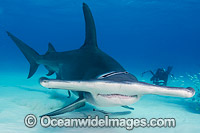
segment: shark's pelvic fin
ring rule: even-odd
[[[46,54],[52,52],[56,52],[56,51],[52,44],[50,42],[48,45],[48,50]]]
[[[8,36],[14,41],[17,46],[21,51],[29,62],[30,64],[30,68],[28,78],[32,77],[33,75],[36,71],[39,65],[38,63],[37,65],[37,60],[39,60],[40,56],[36,51],[27,45],[16,37],[9,32],[7,32]]]
[[[94,20],[91,12],[87,4],[83,3],[83,9],[85,21],[85,40],[84,45],[80,48],[97,48],[98,46],[97,47],[96,31]]]
[[[46,116],[53,116],[63,114],[67,112],[70,112],[80,108],[81,107],[85,106],[85,104],[86,100],[82,97],[79,97],[76,101],[62,108],[49,113],[45,114],[39,117]]]
[[[45,75],[50,76],[54,74],[54,71],[49,70],[48,74]]]

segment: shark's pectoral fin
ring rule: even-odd
[[[134,108],[127,106],[120,106],[127,109],[134,110]]]
[[[67,112],[70,112],[80,108],[81,107],[85,106],[85,101],[87,101],[83,98],[81,97],[79,98],[74,102],[62,108],[49,113],[45,114],[39,117],[46,116],[53,116],[63,114]]]

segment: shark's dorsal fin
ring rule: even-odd
[[[82,47],[80,48],[98,48],[97,43],[96,34],[96,30],[94,20],[91,12],[87,4],[83,3],[83,9],[85,21],[85,41]]]
[[[56,52],[56,51],[52,44],[49,42],[48,47],[48,51],[46,52]]]

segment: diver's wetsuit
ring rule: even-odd
[[[168,77],[173,67],[169,66],[166,72],[163,68],[158,68],[155,74],[151,71],[147,71],[147,72],[151,72],[152,76],[153,75],[151,79],[149,80],[153,81],[153,83],[157,85],[161,85],[166,86],[167,85]],[[143,74],[146,73],[145,71]]]

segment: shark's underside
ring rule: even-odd
[[[99,49],[97,45],[96,32],[94,21],[90,9],[84,2],[83,6],[83,10],[85,19],[86,35],[84,45],[80,49],[64,52],[57,52],[50,42],[49,45],[49,49],[45,55],[40,55],[34,50],[13,35],[7,31],[8,34],[22,52],[29,62],[30,64],[30,69],[29,73],[28,78],[32,77],[35,72],[40,64],[42,64],[46,67],[49,72],[46,76],[49,76],[55,73],[57,77],[54,79],[40,78],[40,84],[45,87],[50,88],[66,89],[71,91],[76,92],[79,98],[71,104],[65,107],[50,113],[46,114],[51,116],[56,115],[75,110],[85,105],[85,102],[88,102],[94,105],[101,106],[124,106],[132,104],[138,100],[142,95],[147,94],[153,94],[170,96],[187,97],[192,97],[195,93],[194,89],[190,88],[166,87],[157,86],[145,83],[139,82],[135,76],[129,73],[116,61],[111,57]]]

